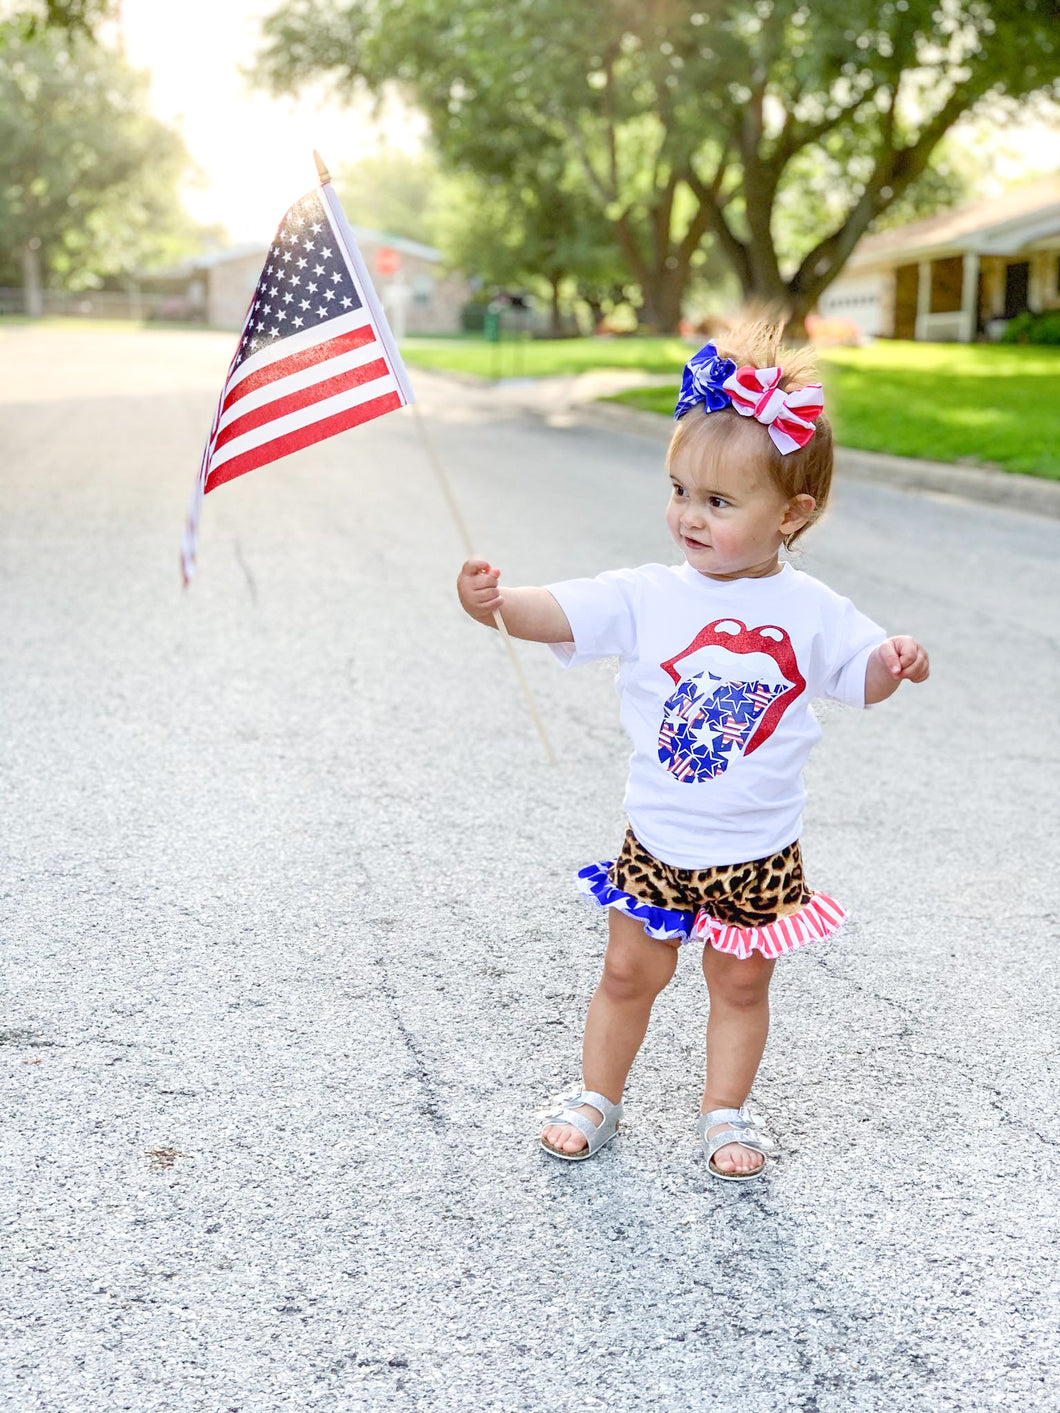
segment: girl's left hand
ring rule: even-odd
[[[897,636],[886,639],[875,651],[881,667],[896,682],[906,680],[916,683],[927,680],[930,668],[928,656],[922,645],[911,636]]]

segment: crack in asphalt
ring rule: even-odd
[[[934,1059],[948,1066],[969,1085],[979,1089],[987,1096],[989,1105],[1005,1122],[1047,1146],[1060,1147],[1060,1140],[1048,1136],[1040,1132],[1028,1121],[1014,1117],[1005,1106],[1005,1097],[1000,1089],[980,1076],[969,1074],[961,1069],[958,1058],[941,1052],[919,1048],[907,1047],[909,1053],[920,1059]],[[836,972],[823,957],[812,957],[812,963],[821,969],[834,981],[846,984],[853,990],[897,1011],[913,1023],[919,1019],[919,1013],[915,1008],[892,997],[884,995],[853,979]],[[907,1033],[916,1034],[915,1026]]]
[[[395,1028],[408,1054],[413,1066],[413,1076],[421,1091],[422,1099],[419,1110],[439,1134],[449,1125],[432,1075],[423,1051],[417,1038],[405,1020],[396,991],[389,974],[385,954],[379,954],[376,958],[379,979],[378,990],[385,1002]]]

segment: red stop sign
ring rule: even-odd
[[[394,275],[401,266],[401,257],[397,250],[390,247],[381,247],[376,250],[374,261],[376,271],[379,275],[388,277]]]

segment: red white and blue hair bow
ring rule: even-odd
[[[770,438],[782,455],[803,448],[812,438],[815,431],[814,421],[823,412],[823,390],[818,382],[787,393],[779,388],[782,368],[756,369],[748,365],[737,368],[732,360],[720,358],[713,343],[709,343],[686,364],[681,392],[674,414],[676,420],[702,400],[706,414],[731,405],[740,415],[754,418],[767,427]]]

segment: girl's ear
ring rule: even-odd
[[[801,494],[792,498],[785,509],[785,513],[780,525],[781,534],[786,538],[806,526],[816,506],[815,498],[807,494]]]

